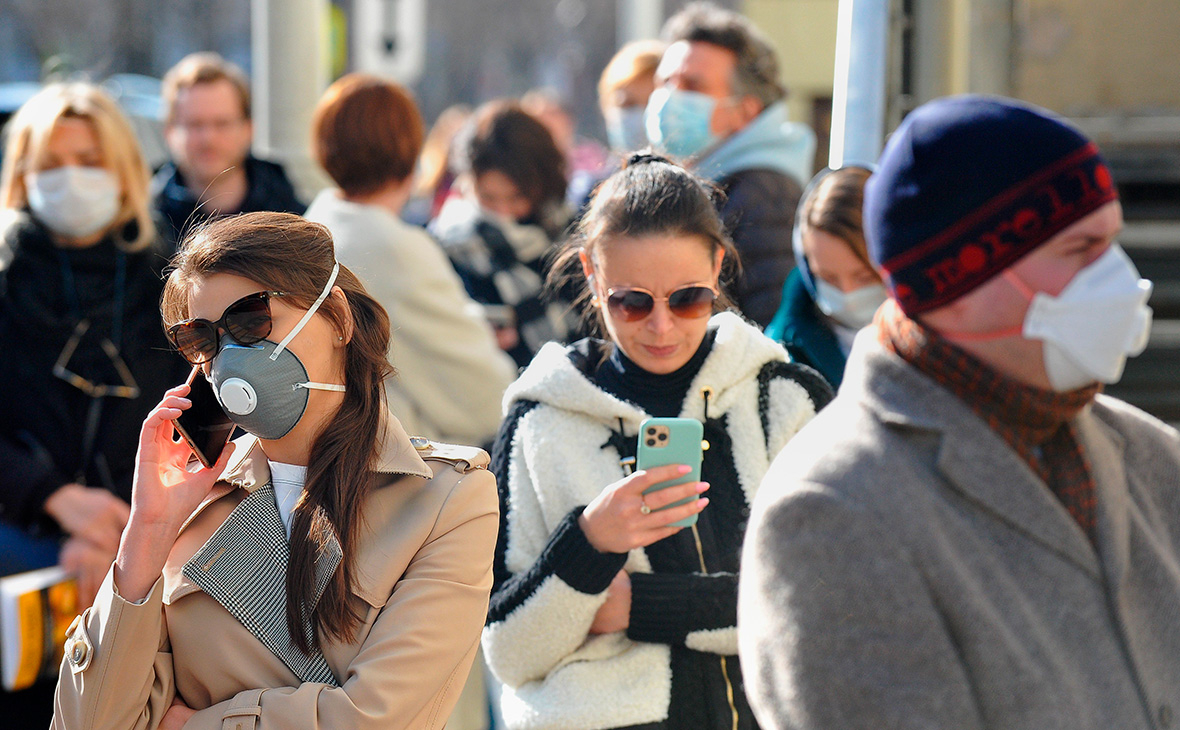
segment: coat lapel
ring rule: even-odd
[[[1130,543],[1129,488],[1124,456],[1124,441],[1120,435],[1097,418],[1088,410],[1077,422],[1079,440],[1087,456],[1096,488],[1097,508],[1097,534],[1098,550],[1107,582],[1113,592],[1119,591],[1130,564]]]
[[[876,328],[866,328],[858,337],[845,381],[852,388],[862,389],[857,395],[885,423],[928,431],[940,438],[937,466],[947,483],[964,497],[1031,540],[1081,568],[1096,580],[1103,578],[1096,553],[1088,538],[1047,486],[1008,444],[961,400],[876,343]],[[852,375],[862,367],[866,373]]]
[[[287,539],[276,505],[273,490],[268,483],[247,496],[184,566],[183,575],[219,603],[302,680],[339,686],[321,651],[305,654],[296,647],[288,630],[286,619],[286,591]],[[321,596],[341,558],[342,552],[338,542],[331,541],[316,559],[316,601]]]

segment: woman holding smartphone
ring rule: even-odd
[[[212,470],[195,467],[187,444],[174,440],[172,421],[191,405],[186,384],[170,390],[141,426],[131,513],[114,565],[93,605],[70,627],[59,681],[54,728],[335,728],[436,728],[444,724],[473,659],[491,583],[491,555],[496,527],[494,486],[482,451],[409,438],[385,406],[382,380],[391,372],[386,357],[390,334],[387,316],[350,271],[338,265],[327,229],[289,214],[257,213],[217,221],[191,235],[175,259],[160,305],[171,341],[187,361],[203,369],[226,412],[249,434],[226,448]]]
[[[727,312],[719,281],[725,257],[734,255],[705,183],[662,158],[638,154],[599,188],[554,271],[575,271],[583,289],[582,309],[604,335],[567,346],[547,344],[506,395],[508,414],[497,440],[492,467],[500,483],[501,519],[493,593],[483,644],[490,668],[505,685],[501,706],[508,727],[687,728],[751,728],[756,725],[743,693],[735,629],[739,552],[750,502],[774,455],[832,396],[815,371],[788,363],[785,351],[735,314]],[[650,486],[685,475],[689,468],[675,464],[632,473],[640,422],[651,416],[695,418],[704,425],[703,480],[644,494]],[[695,515],[696,526],[682,529],[669,524]],[[673,502],[700,495],[700,499],[669,508]]]

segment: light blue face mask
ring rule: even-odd
[[[717,103],[716,99],[703,93],[667,88],[658,88],[651,94],[645,113],[645,123],[647,135],[653,146],[666,154],[683,159],[695,157],[719,141],[710,128],[712,116]]]
[[[642,149],[649,144],[645,128],[645,108],[641,106],[618,107],[607,114],[605,119],[609,143],[614,151],[623,154],[629,153]]]
[[[820,278],[816,277],[816,304],[823,313],[845,326],[854,329],[860,329],[870,324],[877,310],[888,296],[885,287],[880,284],[867,285],[849,292],[844,292]]]

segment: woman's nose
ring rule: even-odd
[[[655,332],[663,332],[672,328],[674,316],[668,306],[666,301],[656,301],[652,311],[647,320],[648,328]]]

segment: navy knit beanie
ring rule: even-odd
[[[1054,235],[1117,197],[1111,176],[1095,145],[1074,128],[1043,110],[998,97],[960,96],[932,101],[913,111],[891,137],[865,190],[864,224],[870,258],[885,272],[888,288],[907,314],[913,315],[947,304],[992,278]]]

